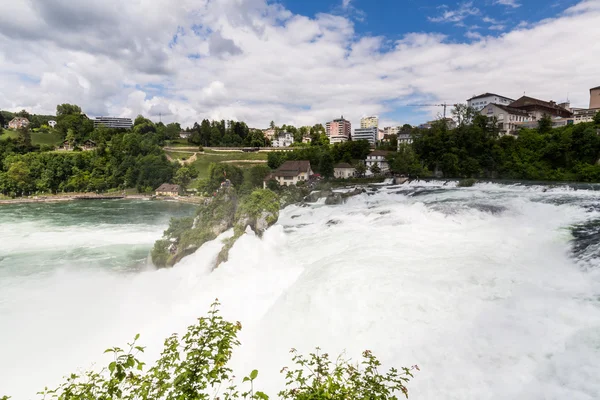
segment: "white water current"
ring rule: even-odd
[[[211,302],[218,297],[225,318],[242,321],[241,345],[231,362],[240,377],[258,368],[258,387],[274,397],[283,384],[280,368],[290,364],[290,347],[306,354],[318,346],[334,356],[342,352],[356,360],[368,348],[388,367],[419,365],[420,371],[408,385],[410,399],[537,399],[600,400],[600,260],[597,255],[573,256],[571,226],[599,219],[599,191],[487,184],[461,189],[433,184],[385,188],[351,198],[342,206],[291,206],[282,211],[279,222],[260,239],[247,233],[231,249],[229,261],[211,273],[211,266],[221,247],[220,239],[209,243],[172,269],[124,271],[89,267],[75,262],[45,271],[44,249],[100,245],[123,246],[151,245],[165,226],[141,228],[135,224],[117,225],[113,229],[49,228],[37,234],[45,220],[0,222],[0,232],[10,237],[0,239],[0,257],[21,248],[41,246],[38,258],[28,258],[37,266],[28,274],[0,273],[0,392],[18,400],[31,398],[46,385],[55,387],[63,375],[106,361],[102,354],[107,347],[123,345],[139,332],[149,359],[158,355],[165,337],[179,331],[205,314]]]

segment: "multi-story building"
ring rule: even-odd
[[[129,118],[107,117],[96,117],[94,124],[95,127],[102,125],[110,128],[114,128],[131,129],[133,125],[133,121]]]
[[[397,142],[399,147],[402,144],[410,144],[413,142],[413,138],[411,133],[409,132],[402,132],[398,133],[398,138]]]
[[[531,121],[532,120],[527,111],[503,105],[491,103],[481,110],[480,114],[489,118],[489,119],[496,118],[500,135],[517,135],[520,127],[524,127],[522,123]]]
[[[373,127],[378,128],[378,126],[379,120],[377,116],[371,116],[369,117],[365,117],[361,118],[361,129],[371,128]]]
[[[276,136],[272,142],[272,146],[275,147],[288,147],[292,145],[294,141],[293,135],[288,132],[284,131],[282,132],[281,132]]]
[[[593,88],[590,89],[590,100],[589,109],[600,109],[600,86]]]
[[[375,127],[365,128],[355,129],[352,137],[354,141],[363,140],[367,140],[371,146],[375,146],[378,138],[378,129]]]
[[[485,93],[480,95],[473,97],[467,100],[467,106],[471,107],[477,111],[481,111],[487,104],[493,103],[503,105],[508,105],[514,101],[513,99],[503,96],[491,93]]]
[[[370,153],[367,157],[365,161],[365,166],[367,167],[366,176],[372,175],[371,169],[374,165],[378,166],[381,172],[385,172],[389,170],[389,164],[386,157],[389,153],[388,151],[379,150],[375,150]]]
[[[600,112],[600,108],[588,109],[587,109],[576,108],[572,109],[573,114],[573,118],[574,124],[584,123],[585,122],[592,122],[594,119],[595,115],[599,112]]]
[[[386,135],[390,136],[391,135],[398,135],[401,129],[401,126],[395,126],[391,127],[385,127],[384,130],[384,136]]]
[[[527,96],[523,96],[509,105],[509,107],[519,109],[527,112],[534,121],[542,119],[544,115],[556,118],[570,118],[574,115],[572,112],[558,105],[553,101],[549,101],[549,102],[533,98]]]
[[[351,124],[349,120],[344,119],[342,115],[341,118],[326,123],[326,134],[332,144],[337,143],[344,142],[349,140],[351,136]]]

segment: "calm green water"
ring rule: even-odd
[[[191,205],[172,202],[130,200],[108,200],[106,201],[77,201],[61,203],[26,204],[4,205],[0,207],[0,278],[7,276],[25,276],[33,274],[49,274],[60,268],[98,268],[122,271],[136,271],[146,266],[149,252],[155,240],[159,239],[171,217],[192,215],[195,207]]]

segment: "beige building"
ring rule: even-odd
[[[351,165],[347,163],[339,163],[334,166],[334,177],[336,178],[343,179],[347,179],[355,176],[356,174],[356,169]]]
[[[500,135],[517,135],[519,128],[524,125],[520,123],[531,121],[532,119],[526,111],[514,108],[508,106],[491,103],[486,106],[481,110],[480,114],[487,117],[489,119],[496,118]]]
[[[365,117],[361,118],[361,129],[373,128],[378,128],[378,124],[379,120],[377,116],[371,116],[369,117]]]
[[[9,129],[18,129],[29,126],[29,121],[27,118],[19,117],[15,117],[10,121],[8,125]]]
[[[574,124],[577,124],[587,122],[593,122],[593,120],[597,112],[600,112],[600,108],[588,109],[579,109],[575,108],[574,110],[573,108],[573,116]]]
[[[267,184],[270,180],[275,180],[282,186],[288,186],[295,185],[299,182],[304,181],[308,181],[313,172],[310,165],[310,162],[306,160],[302,160],[298,161],[286,161],[275,171],[266,177],[263,182],[263,187],[266,188]]]
[[[263,134],[265,138],[271,141],[272,141],[276,134],[276,130],[271,128],[263,130]]]
[[[349,141],[351,134],[351,122],[342,117],[326,123],[326,133],[329,140],[331,144],[339,143]]]
[[[164,183],[156,189],[156,195],[159,196],[167,196],[171,197],[178,196],[181,192],[181,188],[179,185]]]
[[[590,100],[589,109],[600,109],[600,86],[590,89]]]

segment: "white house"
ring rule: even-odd
[[[53,120],[49,120],[48,123],[48,125],[52,128],[53,128],[57,125],[57,121]]]
[[[367,157],[365,161],[365,166],[367,167],[366,176],[372,175],[371,170],[372,166],[376,165],[380,168],[381,172],[385,172],[389,170],[389,164],[386,158],[389,153],[388,151],[376,150],[370,153]]]
[[[27,118],[21,117],[15,117],[10,121],[8,125],[9,129],[18,129],[29,126],[29,121]]]
[[[528,112],[507,106],[492,103],[483,108],[480,113],[485,116],[491,119],[491,118],[496,117],[498,124],[500,135],[517,135],[519,128],[523,125],[522,122],[528,122],[532,120]]]
[[[507,97],[491,93],[485,93],[480,95],[473,97],[467,100],[467,106],[471,107],[477,111],[481,111],[487,104],[493,103],[507,106],[515,101]]]
[[[308,181],[313,172],[310,165],[310,162],[306,160],[301,160],[299,161],[286,161],[275,171],[268,175],[263,182],[263,187],[266,188],[267,184],[270,180],[275,180],[282,186],[288,186],[295,185],[301,181]]]
[[[272,142],[272,146],[275,147],[288,147],[292,145],[294,141],[293,135],[291,133],[287,132],[283,131],[285,132],[280,132],[278,136],[276,136]]]
[[[356,169],[351,165],[347,163],[339,163],[334,166],[334,176],[335,178],[346,179],[353,177],[356,175]]]

